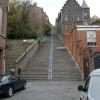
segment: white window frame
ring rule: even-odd
[[[2,34],[3,26],[3,8],[1,4],[0,5],[0,34]]]
[[[77,17],[77,20],[80,21],[80,19],[81,18]]]
[[[90,30],[92,31],[87,31],[87,42],[88,46],[92,47],[96,46],[96,31],[94,31]]]

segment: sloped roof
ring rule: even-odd
[[[86,2],[84,1],[86,0],[83,0],[82,8],[89,8]]]

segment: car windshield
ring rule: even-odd
[[[100,100],[100,93],[99,95],[100,91],[100,76],[94,76],[92,77],[91,77],[90,90],[90,97],[94,99],[95,100]]]

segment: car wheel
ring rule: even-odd
[[[7,92],[7,96],[10,97],[13,95],[13,88],[11,87],[9,87]]]

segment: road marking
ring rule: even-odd
[[[49,56],[49,60],[48,73],[48,79],[51,80],[52,80],[52,73],[53,61],[53,34],[52,32],[51,41],[50,52]]]

